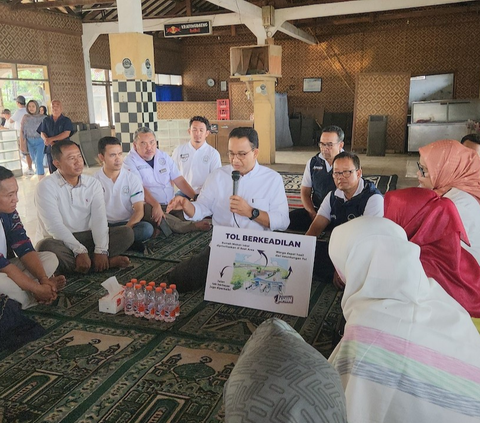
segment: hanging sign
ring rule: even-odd
[[[180,23],[168,25],[164,25],[164,35],[166,38],[173,37],[179,37],[201,35],[210,35],[212,32],[211,21],[203,21],[205,22],[200,22]]]

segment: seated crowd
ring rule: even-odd
[[[345,335],[329,360],[340,373],[346,396],[349,421],[473,421],[480,416],[480,409],[466,393],[454,391],[463,383],[480,392],[480,339],[471,318],[480,318],[480,159],[473,141],[440,140],[421,148],[417,175],[421,187],[388,192],[384,198],[373,183],[363,178],[358,156],[343,150],[343,130],[334,126],[324,128],[320,140],[320,152],[307,163],[301,187],[302,209],[289,213],[283,181],[278,173],[258,163],[259,141],[257,132],[251,128],[236,128],[230,134],[228,144],[229,165],[221,167],[219,152],[206,144],[210,123],[202,116],[190,120],[190,142],[176,150],[172,157],[158,149],[155,134],[148,128],[139,128],[135,134],[132,148],[124,160],[120,141],[113,137],[104,137],[98,143],[98,156],[103,166],[93,177],[83,174],[84,162],[79,146],[70,140],[58,141],[51,146],[52,162],[57,170],[39,182],[35,195],[39,241],[34,250],[16,211],[18,185],[12,173],[0,166],[0,291],[26,308],[38,303],[51,303],[65,284],[64,274],[98,272],[114,267],[127,267],[130,262],[125,253],[130,248],[142,250],[145,241],[161,232],[183,233],[210,229],[212,224],[260,231],[291,230],[317,237],[327,230],[332,230],[327,260],[318,253],[323,247],[318,243],[316,260],[324,266],[335,266],[334,284],[345,290],[342,303],[346,324]],[[205,286],[210,252],[208,248],[176,266],[166,277],[181,293]],[[436,372],[440,372],[449,380],[455,376],[451,366],[463,369],[455,385],[444,382],[435,384]],[[238,190],[232,196],[232,172],[239,172]],[[11,249],[19,258],[10,260]]]

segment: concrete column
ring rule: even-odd
[[[157,130],[157,117],[156,100],[154,86],[154,52],[152,36],[138,33],[109,34],[112,77],[112,84],[114,107],[115,130],[117,138],[121,140],[124,152],[130,151],[134,133],[139,127],[146,126],[155,131]]]
[[[142,6],[141,0],[117,0],[116,2],[117,6],[119,27],[119,32],[124,33],[143,33]]]

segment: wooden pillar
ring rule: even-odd
[[[258,161],[262,164],[275,164],[275,83],[276,77],[265,75],[259,75],[257,76],[243,76],[239,78],[243,81],[247,81],[253,85],[254,119],[254,126],[259,135],[259,150]]]

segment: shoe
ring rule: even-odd
[[[35,171],[32,169],[28,169],[26,173],[26,175],[30,176],[35,175]]]

